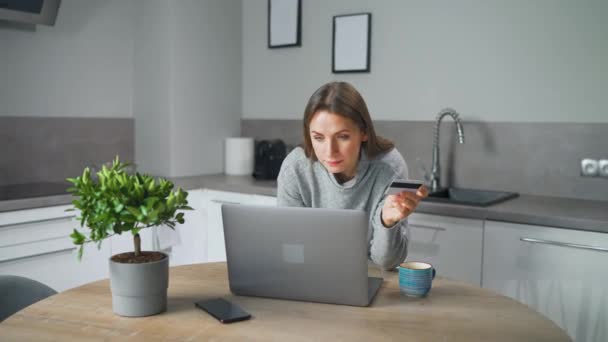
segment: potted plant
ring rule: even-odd
[[[84,245],[89,242],[96,242],[99,249],[103,240],[117,234],[129,232],[133,235],[134,251],[111,256],[109,263],[113,311],[120,316],[147,316],[166,311],[168,280],[168,272],[169,258],[165,253],[154,251],[141,251],[140,231],[155,226],[167,226],[175,230],[176,223],[184,224],[184,213],[180,210],[191,210],[187,201],[187,193],[179,188],[173,192],[174,183],[160,177],[156,180],[149,175],[127,172],[128,164],[121,162],[117,156],[110,167],[105,166],[92,178],[89,167],[85,168],[81,176],[67,179],[73,186],[67,190],[79,198],[72,201],[74,207],[67,210],[80,210],[79,218],[81,227],[87,227],[89,231],[86,235],[75,229],[70,236],[74,244],[79,245],[78,260],[82,257]]]

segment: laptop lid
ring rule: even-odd
[[[365,211],[320,208],[276,207],[224,204],[222,208],[222,213],[230,289],[235,294],[317,302],[363,306],[369,305],[371,297],[368,293],[367,254],[367,238],[368,220]]]

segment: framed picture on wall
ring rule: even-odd
[[[268,48],[277,48],[301,46],[301,0],[268,0]]]
[[[358,14],[339,15],[333,17],[332,67],[332,73],[370,72],[370,56],[371,34],[371,13],[360,13]]]

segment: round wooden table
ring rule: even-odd
[[[233,295],[229,292],[226,263],[209,263],[174,267],[170,268],[170,275],[167,312],[153,316],[137,318],[124,318],[112,313],[109,280],[95,282],[54,295],[15,314],[0,324],[0,341],[33,341],[140,340],[150,341],[221,340],[273,340],[282,341],[305,340],[343,340],[458,341],[571,341],[565,332],[544,316],[513,300],[484,289],[438,277],[428,297],[420,299],[407,297],[401,294],[398,287],[398,273],[381,271],[370,267],[370,275],[384,275],[384,284],[370,307],[356,307],[238,296]],[[250,320],[224,325],[193,305],[196,300],[223,297],[238,304],[254,316]]]

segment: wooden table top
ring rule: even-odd
[[[125,340],[166,341],[207,340],[275,340],[279,341],[310,340],[339,340],[464,341],[571,341],[565,332],[544,316],[513,300],[484,289],[438,277],[434,280],[432,289],[427,298],[410,298],[401,294],[398,285],[398,273],[381,271],[370,267],[370,275],[382,275],[384,279],[381,289],[369,308],[236,296],[229,292],[226,263],[210,263],[172,267],[170,273],[167,311],[159,315],[137,318],[124,318],[112,313],[109,280],[95,282],[54,295],[15,314],[0,324],[0,341],[50,341]],[[193,305],[196,300],[223,297],[239,305],[253,315],[251,320],[224,325]]]

